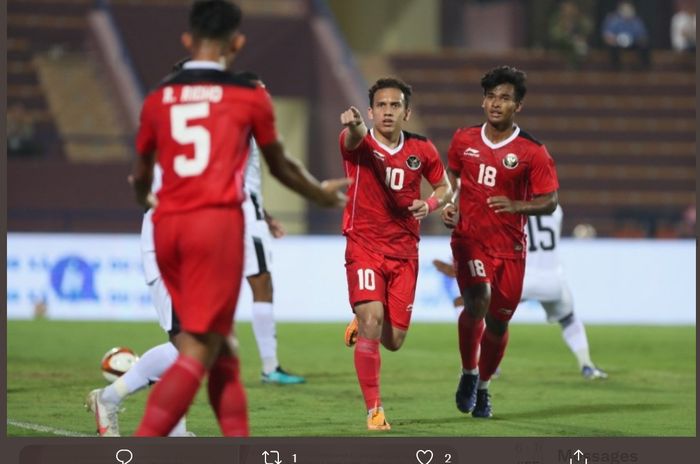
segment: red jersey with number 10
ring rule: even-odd
[[[269,95],[264,87],[224,71],[202,68],[187,68],[170,76],[154,91],[149,94],[144,102],[136,145],[138,154],[157,152],[157,160],[163,170],[162,187],[158,192],[158,205],[154,214],[154,223],[163,215],[210,207],[236,207],[243,201],[243,174],[249,150],[250,136],[254,136],[259,146],[263,146],[277,140],[273,111]]]
[[[494,213],[487,203],[487,198],[495,196],[505,196],[511,200],[530,200],[533,196],[555,192],[559,186],[553,160],[543,145],[516,126],[512,135],[506,140],[493,144],[485,137],[485,125],[458,129],[452,139],[448,153],[448,167],[460,180],[459,210],[460,216],[458,225],[453,233],[454,238],[478,243],[486,253],[498,258],[521,258],[525,256],[525,243],[524,227],[527,218],[524,214]]]
[[[340,135],[340,147],[344,162],[346,176],[353,179],[348,191],[348,198],[343,217],[343,233],[364,247],[387,256],[399,258],[414,258],[418,257],[419,223],[408,209],[416,199],[420,199],[420,189],[422,176],[434,186],[444,178],[444,167],[435,146],[425,137],[404,131],[398,146],[393,149],[379,143],[369,131],[358,147],[350,151],[345,149],[344,142],[347,132],[346,128]]]

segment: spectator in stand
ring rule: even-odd
[[[672,48],[676,51],[683,52],[687,51],[691,52],[695,52],[696,46],[696,7],[695,0],[676,0],[676,13],[672,16],[671,23],[671,40]]]
[[[7,125],[6,129],[7,151],[8,155],[17,155],[21,156],[37,154],[39,152],[35,137],[34,124],[31,116],[22,104],[16,104],[8,108],[7,113]]]
[[[620,0],[616,10],[608,14],[605,18],[602,27],[602,35],[605,46],[609,48],[611,64],[616,69],[620,69],[621,65],[621,52],[625,50],[638,50],[641,67],[648,68],[650,63],[650,50],[649,35],[646,26],[642,20],[637,14],[633,3],[628,0]]]
[[[590,50],[588,41],[593,30],[593,22],[589,16],[581,10],[575,1],[571,0],[565,0],[559,4],[559,8],[551,18],[549,25],[549,38],[550,46],[562,52],[566,58],[569,65],[574,69],[578,69]]]
[[[677,230],[679,238],[696,238],[697,234],[696,229],[696,204],[692,203],[687,207],[683,213],[682,218],[678,226],[678,230]]]

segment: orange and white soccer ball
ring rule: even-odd
[[[131,349],[124,347],[115,347],[106,352],[101,361],[101,370],[104,377],[108,382],[112,383],[129,370],[139,359],[138,355]]]

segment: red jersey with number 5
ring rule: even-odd
[[[419,223],[408,209],[416,199],[420,199],[420,189],[422,176],[433,185],[439,183],[444,177],[444,167],[435,146],[426,137],[403,131],[398,146],[392,149],[378,142],[369,131],[358,147],[351,151],[345,150],[344,143],[347,132],[346,128],[340,135],[340,145],[346,176],[353,179],[348,191],[348,198],[343,217],[343,234],[363,246],[386,256],[401,258],[414,258],[418,257]]]
[[[544,146],[518,127],[508,139],[495,144],[486,139],[485,125],[459,129],[454,134],[448,153],[448,167],[460,180],[459,212],[460,216],[458,225],[453,233],[454,238],[478,243],[486,253],[498,258],[521,258],[525,256],[525,241],[524,226],[527,218],[524,214],[494,213],[487,203],[487,198],[495,196],[505,196],[512,200],[530,200],[533,196],[555,192],[559,187],[553,160]]]
[[[259,146],[263,146],[277,140],[273,111],[269,95],[263,86],[224,71],[204,68],[189,68],[175,73],[164,80],[159,87],[148,95],[143,106],[136,146],[138,154],[157,152],[157,160],[163,170],[162,187],[158,192],[158,205],[154,214],[154,223],[163,215],[210,207],[235,207],[243,201],[243,174],[249,150],[250,136],[254,136]]]

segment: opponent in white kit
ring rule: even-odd
[[[246,193],[246,199],[242,206],[245,217],[245,252],[244,273],[253,293],[252,325],[262,364],[262,383],[297,384],[305,382],[305,378],[285,372],[278,363],[275,323],[273,314],[272,283],[270,270],[271,264],[271,237],[279,238],[285,234],[281,225],[264,210],[262,201],[260,160],[258,147],[253,140],[246,169],[244,185]],[[99,436],[119,436],[118,413],[123,399],[156,381],[178,357],[177,341],[180,330],[176,314],[173,310],[170,296],[161,277],[156,260],[151,209],[144,214],[141,231],[141,252],[145,278],[160,325],[168,334],[170,341],[149,349],[126,373],[106,388],[91,390],[86,401],[87,410],[94,412]],[[186,431],[184,416],[171,432],[169,436],[187,436],[192,434]],[[156,192],[160,187],[161,171],[156,164],[152,191]]]
[[[575,315],[572,295],[566,280],[557,250],[559,246],[563,213],[559,205],[552,215],[530,216],[527,222],[527,255],[522,297],[522,301],[538,301],[546,312],[548,322],[558,322],[561,326],[563,339],[576,358],[583,377],[587,379],[607,379],[607,373],[595,366],[591,359],[587,337],[584,325]],[[452,265],[439,260],[434,260],[434,264],[438,270],[444,274],[454,277],[455,273]],[[458,315],[463,308],[463,301],[457,288],[453,285],[454,304]]]

